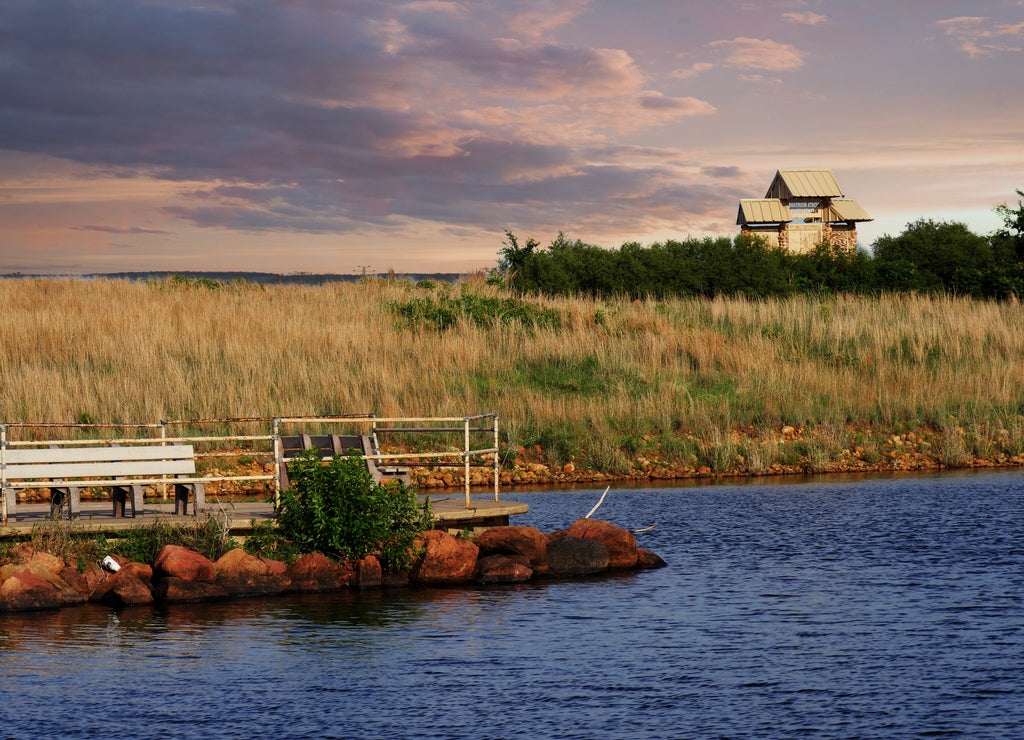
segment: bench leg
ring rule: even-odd
[[[205,510],[205,485],[202,483],[195,483],[189,484],[175,483],[175,515],[186,515],[188,512],[188,501],[190,493],[193,495],[193,514],[197,514],[201,511]]]
[[[138,484],[130,486],[132,517],[143,514],[144,504],[144,499],[143,486]]]
[[[81,489],[77,486],[57,486],[50,489],[50,517],[71,519],[80,515],[81,511],[80,499]]]
[[[50,514],[51,518],[60,519],[70,519],[72,515],[70,490],[66,487],[55,487],[50,489]]]
[[[128,492],[126,486],[116,486],[112,488],[113,509],[112,514],[114,518],[123,518],[125,515],[125,511]]]
[[[143,486],[135,484],[126,484],[112,487],[113,495],[113,517],[126,517],[126,508],[130,503],[131,517],[133,518],[142,513],[144,502]]]
[[[12,488],[5,488],[2,493],[6,498],[6,512],[8,520],[11,521],[18,519],[15,515],[17,501],[16,496],[16,489]]]

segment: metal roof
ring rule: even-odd
[[[833,199],[831,202],[830,215],[829,221],[872,221],[873,219],[857,202],[851,199]]]
[[[842,197],[843,193],[833,175],[831,170],[822,168],[807,168],[803,169],[794,169],[778,170],[764,198],[778,198],[783,200],[813,198]]]
[[[740,199],[739,210],[736,224],[786,223],[792,220],[791,212],[789,207],[776,198],[768,198],[764,199]]]

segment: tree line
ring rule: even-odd
[[[1014,208],[1002,204],[995,209],[1004,226],[986,237],[972,233],[963,223],[921,219],[908,225],[900,235],[879,237],[872,245],[871,251],[842,249],[824,242],[808,253],[791,253],[755,236],[670,240],[645,246],[630,241],[617,249],[606,249],[560,235],[544,250],[534,238],[522,243],[511,230],[507,230],[494,279],[522,293],[605,297],[656,298],[727,295],[755,298],[780,297],[803,293],[844,293],[874,295],[892,292],[942,293],[996,299],[1024,296],[1024,201]]]

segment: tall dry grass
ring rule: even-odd
[[[630,458],[657,449],[692,465],[765,467],[785,456],[770,440],[783,425],[821,430],[823,440],[840,427],[868,427],[891,434],[926,427],[959,441],[968,456],[975,449],[1017,454],[1024,449],[1024,311],[1018,302],[986,303],[949,297],[811,298],[759,301],[732,299],[637,302],[558,298],[537,300],[562,316],[560,329],[480,326],[468,320],[447,331],[400,325],[390,305],[443,290],[379,281],[318,287],[229,285],[216,290],[198,285],[74,279],[0,279],[0,422],[68,421],[147,422],[168,419],[373,413],[384,416],[453,415],[497,410],[510,445],[543,444],[557,462],[572,457],[610,470],[630,465]],[[857,440],[843,438],[801,451],[807,460],[833,457]],[[497,288],[471,281],[450,290],[498,295]],[[757,443],[732,440],[737,429]]]

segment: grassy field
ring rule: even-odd
[[[0,338],[0,422],[148,422],[171,419],[364,413],[393,416],[499,413],[507,463],[541,462],[554,471],[565,467],[641,476],[957,466],[979,463],[1021,464],[1024,451],[1024,310],[1018,302],[986,303],[962,299],[911,297],[750,300],[597,301],[588,299],[518,299],[476,279],[453,287],[377,281],[317,287],[58,279],[3,279],[0,284],[4,323]]]

